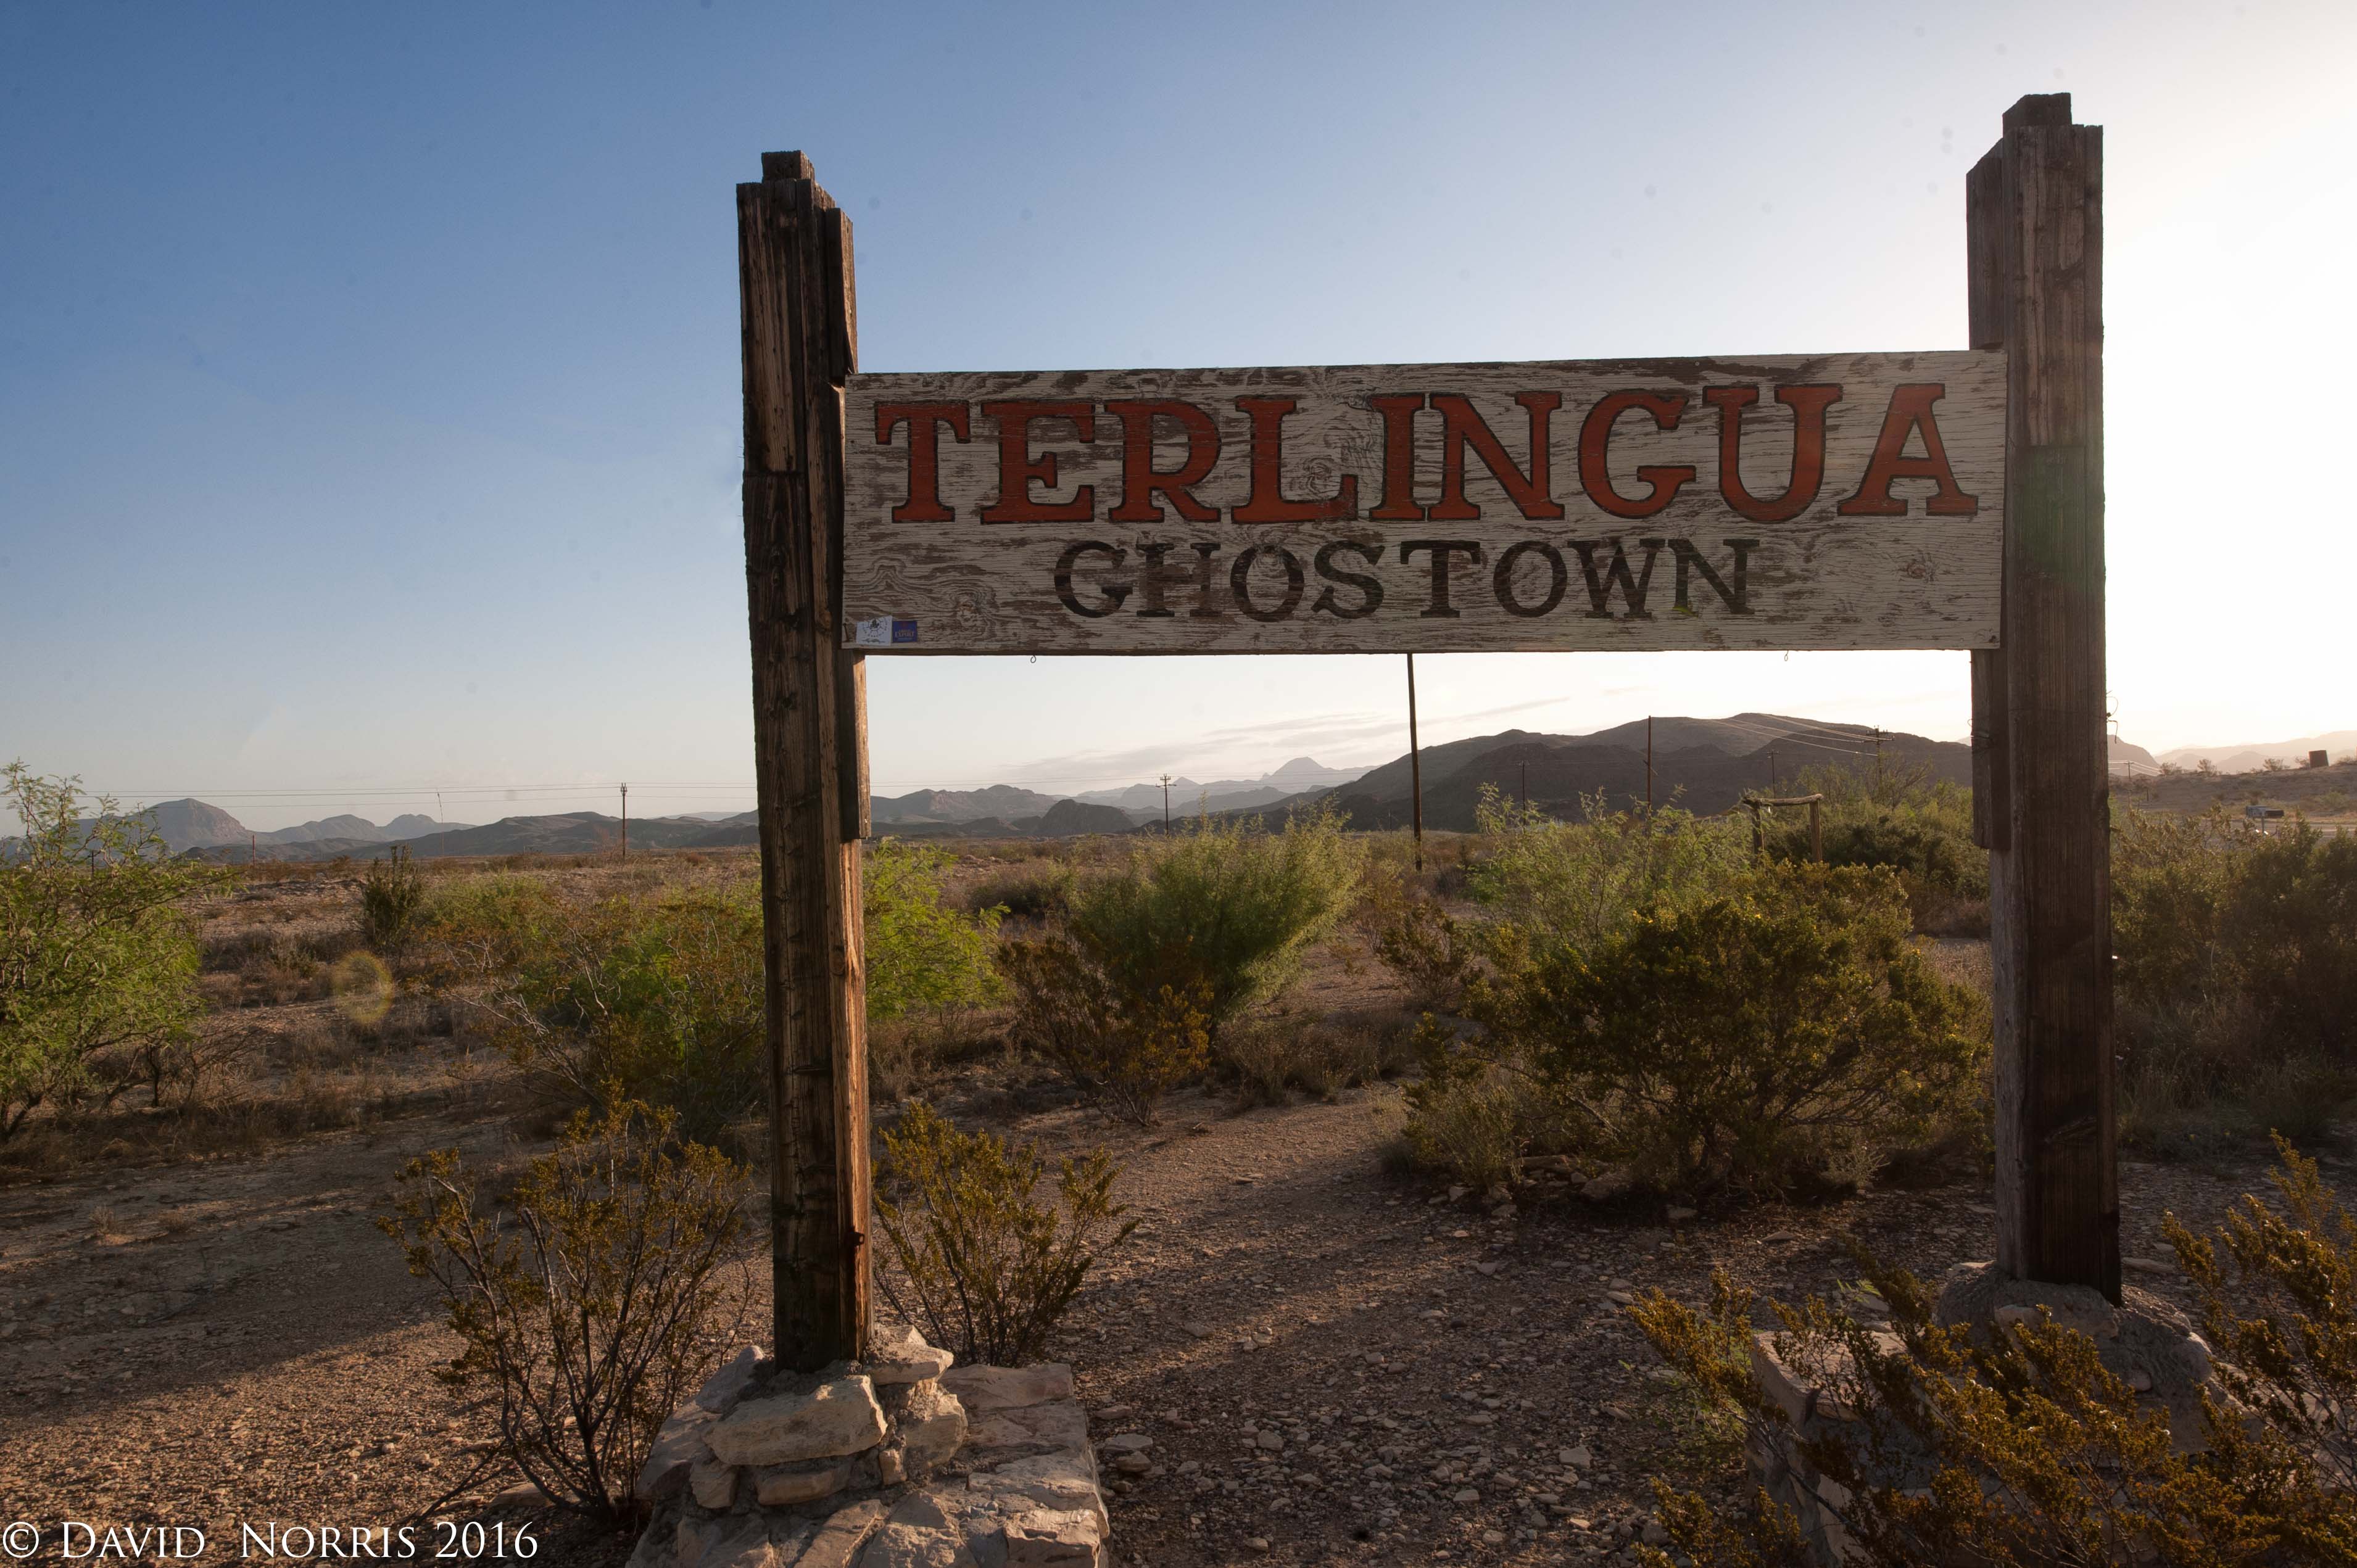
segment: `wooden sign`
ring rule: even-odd
[[[2006,360],[2001,350],[1772,358],[1219,370],[850,376],[846,385],[843,645],[875,653],[1191,653],[1725,649],[1986,649],[1997,646],[2005,484]]]

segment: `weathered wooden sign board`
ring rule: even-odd
[[[1998,643],[2007,368],[2001,350],[1749,359],[850,376],[845,392],[844,646],[888,653],[1195,653],[1719,649],[1985,649]]]
[[[2101,135],[2060,94],[2022,98],[1966,186],[1971,351],[1801,358],[1007,374],[859,375],[851,227],[798,152],[764,155],[761,182],[737,187],[746,428],[745,521],[772,1085],[773,1345],[802,1370],[864,1355],[871,1318],[861,843],[867,832],[864,665],[867,653],[1233,653],[1603,649],[1972,649],[1975,838],[1990,851],[1998,1263],[2016,1278],[2093,1286],[2119,1300],[2104,727]]]

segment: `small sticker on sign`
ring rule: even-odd
[[[919,641],[918,622],[913,618],[894,618],[890,626],[890,641],[895,644],[913,644]]]
[[[856,647],[888,646],[894,640],[895,622],[888,617],[860,619],[852,622],[851,645]]]

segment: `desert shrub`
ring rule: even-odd
[[[937,1016],[995,1000],[999,986],[990,959],[1002,910],[989,906],[968,917],[943,904],[941,874],[951,857],[939,849],[885,840],[865,857],[863,896],[867,1012],[870,1024],[892,1022],[923,1010]]]
[[[692,889],[647,902],[616,897],[575,906],[503,892],[482,901],[475,940],[490,950],[513,953],[479,1004],[496,1019],[495,1036],[516,1060],[574,1100],[610,1105],[617,1094],[676,1111],[686,1135],[709,1141],[765,1101],[768,1085],[763,1027],[765,992],[760,912],[748,896]]]
[[[1037,922],[1060,918],[1067,905],[1074,878],[1071,868],[1056,861],[1034,859],[1007,868],[980,880],[964,899],[967,909],[977,916],[996,908],[1009,918]]]
[[[617,1522],[636,1518],[635,1481],[661,1424],[707,1370],[701,1348],[716,1326],[721,1293],[717,1277],[745,1230],[739,1198],[746,1173],[710,1148],[675,1142],[675,1119],[622,1101],[597,1116],[576,1113],[554,1151],[532,1160],[505,1212],[489,1197],[484,1176],[447,1149],[412,1161],[401,1173],[393,1212],[378,1224],[403,1247],[411,1273],[436,1284],[463,1351],[436,1376],[460,1390],[487,1389],[496,1410],[499,1454],[559,1502]]]
[[[1974,998],[1933,973],[1912,942],[1903,891],[1888,871],[1777,862],[1740,875],[1724,891],[1643,910],[1587,949],[1535,945],[1517,927],[1501,927],[1491,943],[1498,974],[1473,986],[1467,1009],[1489,1032],[1450,1069],[1469,1075],[1523,1061],[1568,1121],[1562,1134],[1585,1153],[1678,1191],[1781,1189],[1815,1176],[1863,1176],[1888,1149],[1928,1134],[1970,1102],[1986,1049],[1985,1020]]]
[[[2248,1457],[2256,1472],[2270,1453],[2306,1455],[2325,1492],[2341,1501],[2333,1531],[2347,1560],[2357,1561],[2357,1437],[2349,1414],[2357,1409],[2357,1223],[2324,1184],[2317,1162],[2301,1157],[2280,1133],[2275,1140],[2279,1163],[2271,1178],[2282,1201],[2282,1211],[2248,1194],[2215,1236],[2202,1239],[2169,1215],[2165,1228],[2182,1267],[2200,1295],[2204,1332],[2221,1358],[2217,1373],[2227,1392],[2266,1423],[2259,1435],[2235,1422],[2219,1439],[2232,1446],[2227,1461]],[[2312,1527],[2289,1534],[2314,1546],[2325,1545],[2325,1535]]]
[[[1887,769],[1880,776],[1832,766],[1804,769],[1792,786],[1792,793],[1824,795],[1820,810],[1824,860],[1829,865],[1885,866],[1899,874],[1908,886],[1986,899],[1988,890],[1987,854],[1972,840],[1972,798],[1969,790],[1936,778],[1928,765]],[[1781,858],[1803,859],[1811,855],[1806,811],[1804,807],[1778,821],[1766,836],[1769,850]]]
[[[1388,867],[1370,874],[1365,913],[1375,955],[1404,983],[1410,1006],[1420,1012],[1456,1013],[1461,1006],[1465,986],[1472,972],[1475,956],[1472,937],[1436,899],[1421,896],[1394,875],[1382,875]]]
[[[1005,1366],[1036,1360],[1097,1259],[1126,1239],[1136,1225],[1110,1196],[1119,1170],[1102,1149],[1062,1161],[1054,1174],[1054,1198],[1043,1199],[1039,1190],[1050,1173],[1048,1162],[1031,1144],[1011,1145],[995,1134],[964,1134],[921,1103],[884,1136],[886,1154],[877,1174],[875,1210],[898,1270],[880,1275],[888,1298],[931,1340],[968,1360]]]
[[[1933,1323],[1932,1294],[1910,1273],[1867,1264],[1868,1282],[1891,1312],[1887,1329],[1822,1300],[1772,1307],[1778,1359],[1818,1372],[1855,1417],[1792,1434],[1784,1408],[1761,1387],[1750,1361],[1752,1296],[1718,1277],[1710,1307],[1699,1312],[1656,1293],[1631,1311],[1639,1327],[1667,1363],[1746,1423],[1758,1444],[1788,1441],[1824,1478],[1816,1494],[1852,1540],[1847,1560],[1876,1568],[1963,1561],[2005,1568],[2137,1563],[2198,1568],[2218,1565],[2357,1562],[2357,1519],[2347,1412],[2357,1391],[2356,1340],[2357,1230],[2289,1149],[2276,1180],[2289,1212],[2278,1216],[2253,1198],[2217,1240],[2200,1240],[2170,1222],[2179,1257],[2204,1296],[2220,1381],[2240,1408],[2202,1399],[2202,1430],[2175,1442],[2166,1421],[2099,1361],[2093,1340],[2049,1318],[1980,1331]],[[1816,1563],[1786,1508],[1755,1489],[1749,1519],[1655,1482],[1669,1552],[1641,1548],[1651,1568],[1799,1568]],[[1893,1459],[1907,1453],[1928,1455],[1912,1470]],[[2236,1261],[2232,1279],[2217,1260],[2221,1251]]]
[[[1414,1063],[1414,1053],[1397,1035],[1363,1019],[1276,1016],[1247,1019],[1222,1037],[1217,1064],[1235,1085],[1239,1105],[1285,1104],[1295,1091],[1319,1097],[1394,1076]]]
[[[1526,1058],[1500,1042],[1482,1041],[1479,1049],[1469,1049],[1428,1015],[1415,1036],[1426,1070],[1407,1090],[1406,1146],[1415,1165],[1444,1172],[1469,1187],[1484,1190],[1513,1181],[1520,1158],[1562,1128],[1561,1118]]]
[[[41,779],[16,762],[0,772],[0,797],[22,823],[23,833],[0,852],[0,1142],[15,1134],[43,1102],[117,1094],[129,1080],[125,1059],[145,1051],[158,1058],[188,1040],[202,1005],[197,984],[199,951],[182,905],[194,895],[218,885],[221,874],[199,864],[170,858],[148,818],[121,816],[111,800],[91,801],[96,817],[86,821],[77,780]]]
[[[2319,1133],[2357,1084],[2357,841],[2324,836],[2304,823],[2270,834],[2217,810],[2197,818],[2126,811],[2119,816],[2112,861],[2113,912],[2122,1074],[2123,1137],[2162,1151],[2218,1138],[2243,1139],[2278,1126],[2304,1136]]]
[[[369,946],[389,956],[398,955],[408,946],[425,900],[425,885],[406,845],[393,844],[383,860],[371,862],[364,873],[361,894],[362,931]]]
[[[1322,811],[1289,819],[1276,832],[1264,832],[1258,821],[1238,823],[1201,819],[1135,848],[1126,865],[1079,883],[1071,896],[1067,926],[1080,950],[1132,1012],[1156,1007],[1165,993],[1203,1013],[1211,1040],[1250,1004],[1277,995],[1292,980],[1306,951],[1333,929],[1351,905],[1364,857],[1364,847],[1344,834],[1342,818]]]
[[[1469,867],[1469,892],[1502,925],[1515,929],[1531,948],[1585,952],[1610,936],[1639,910],[1676,905],[1705,896],[1742,874],[1749,862],[1748,828],[1727,820],[1697,819],[1677,807],[1663,807],[1649,822],[1638,813],[1609,811],[1600,795],[1585,800],[1582,821],[1555,821],[1536,808],[1517,808],[1492,787],[1485,787],[1476,815],[1489,852]]]
[[[1009,1040],[1053,1063],[1111,1114],[1138,1125],[1152,1124],[1161,1097],[1172,1088],[1201,1073],[1210,1060],[1209,994],[1202,982],[1181,973],[1151,994],[1137,995],[1116,980],[1119,972],[1081,938],[1055,934],[1004,944],[996,959],[1014,998]]]

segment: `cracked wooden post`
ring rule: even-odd
[[[851,224],[816,181],[802,153],[764,154],[761,182],[737,186],[745,417],[743,495],[766,965],[766,1045],[771,1080],[770,1170],[775,1355],[803,1371],[866,1354],[870,1306],[868,1126],[861,912],[861,846],[866,807],[863,671],[838,632],[843,532],[843,385],[856,359]]]
[[[1969,175],[1966,195],[1972,347],[2007,350],[2007,483],[2001,648],[1973,654],[1975,837],[1990,851],[1995,1033],[1997,1263],[2015,1278],[2094,1287],[2117,1303],[2120,1288],[2112,1048],[2111,928],[2109,920],[2102,384],[2101,128],[2072,124],[2068,94],[2025,96],[2004,116],[2004,135]]]

